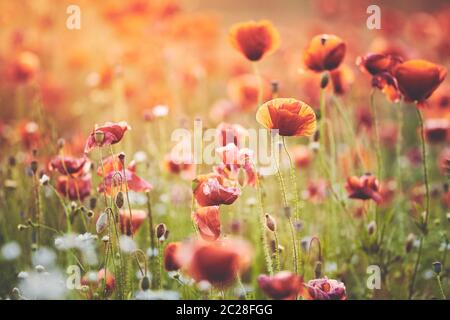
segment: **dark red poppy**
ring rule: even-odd
[[[79,200],[82,201],[90,195],[92,186],[91,176],[92,175],[88,174],[80,177],[73,177],[62,175],[57,178],[56,183],[56,188],[59,193],[73,201]]]
[[[61,174],[66,175],[76,175],[86,173],[90,166],[90,162],[85,156],[77,158],[69,156],[57,156],[50,161],[49,166],[50,170],[57,171]]]
[[[193,220],[195,224],[198,228],[200,234],[203,239],[207,241],[215,241],[220,237],[221,231],[220,215],[219,206],[210,206],[208,207],[202,207],[196,210],[192,215]]]
[[[381,194],[379,192],[379,183],[377,179],[372,174],[366,174],[360,177],[354,176],[347,178],[347,182],[345,187],[349,195],[349,198],[354,199],[366,200],[371,199],[378,203],[382,200]]]
[[[295,300],[297,296],[302,292],[303,286],[303,282],[302,278],[295,274],[291,272],[287,271],[283,271],[278,273],[273,276],[261,275],[258,278],[258,284],[262,291],[269,297],[273,299],[282,300]]]
[[[121,140],[123,136],[126,131],[131,129],[126,122],[122,121],[117,123],[107,122],[103,126],[97,127],[93,130],[87,139],[84,152],[88,153],[96,147],[101,147],[107,145],[112,145],[117,143]]]
[[[214,206],[224,204],[229,205],[233,203],[237,198],[240,194],[240,189],[233,186],[229,186],[226,179],[220,175],[212,173],[210,174],[198,176],[196,180],[194,180],[195,184],[193,190],[194,195],[199,205],[204,206]]]

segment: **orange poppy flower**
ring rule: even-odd
[[[303,102],[292,98],[276,98],[265,103],[259,108],[256,115],[256,119],[260,124],[269,129],[278,129],[281,136],[309,136],[313,135],[316,129],[316,116],[312,108]]]
[[[214,241],[218,239],[221,233],[221,227],[219,215],[219,206],[211,206],[207,207],[198,208],[197,211],[192,214],[192,217],[199,230],[199,232],[202,238],[207,241]]]
[[[397,66],[394,73],[395,79],[396,77],[401,92],[404,96],[406,101],[421,103],[431,96],[432,94],[445,79],[447,72],[446,68],[440,65],[435,64],[425,60],[409,60]]]
[[[354,199],[366,200],[371,199],[378,203],[382,202],[382,197],[379,191],[379,183],[377,179],[372,174],[366,174],[360,177],[354,176],[348,178],[345,187],[349,194],[349,198]]]
[[[326,34],[314,36],[304,54],[303,59],[306,66],[313,71],[320,72],[328,70],[329,71],[336,69],[342,63],[346,50],[346,44],[338,36]]]
[[[302,278],[295,274],[288,271],[283,271],[278,273],[273,276],[261,275],[258,278],[258,285],[266,295],[273,299],[284,300],[292,300],[296,299],[297,295],[302,292],[303,286],[303,282]]]
[[[121,210],[119,214],[120,228],[120,229],[123,234],[130,235],[136,233],[136,232],[145,220],[147,216],[147,212],[143,210],[132,210],[131,215],[129,210]]]
[[[232,26],[230,29],[229,35],[230,41],[233,47],[244,55],[249,61],[258,61],[264,57],[271,54],[279,47],[280,41],[280,37],[278,32],[270,21],[266,20],[262,20],[258,22],[252,21],[242,23],[238,23]]]

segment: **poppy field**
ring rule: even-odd
[[[447,299],[450,295],[450,268],[447,254],[450,249],[450,86],[446,71],[450,64],[450,3],[441,0],[379,1],[376,6],[366,0],[352,1],[324,0],[300,1],[112,0],[104,1],[0,0],[0,299],[22,300],[48,299],[95,300],[262,300]]]

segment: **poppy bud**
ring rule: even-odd
[[[30,167],[32,172],[33,172],[35,175],[38,169],[38,162],[35,160],[34,159],[31,163]]]
[[[411,251],[413,247],[414,242],[416,238],[416,236],[414,234],[410,233],[407,238],[406,241],[405,245],[405,249],[406,253],[412,252]]]
[[[368,234],[371,235],[375,233],[376,229],[376,223],[375,221],[371,221],[368,225],[367,228]]]
[[[59,138],[61,139],[58,139],[57,144],[58,149],[62,149],[65,145],[65,140],[63,138]]]
[[[437,261],[432,263],[433,268],[433,272],[434,271],[436,275],[439,275],[440,274],[442,270],[442,266],[441,262]]]
[[[265,215],[266,225],[267,227],[270,231],[275,232],[276,228],[276,222],[272,216],[268,214]]]
[[[167,229],[165,224],[163,223],[161,223],[157,225],[156,230],[156,234],[157,238],[161,240],[161,238],[163,238],[166,233]]]
[[[125,160],[125,154],[126,153],[123,152],[119,153],[118,158],[121,162],[123,164]]]
[[[108,216],[106,212],[103,212],[99,217],[96,223],[96,230],[99,234],[103,232],[106,228],[108,224]]]
[[[94,198],[90,198],[89,202],[89,206],[91,210],[94,210],[96,207],[97,202],[97,198],[93,197]]]
[[[88,218],[92,218],[94,216],[94,212],[92,210],[88,210],[86,214]]]
[[[141,281],[140,284],[140,286],[141,290],[145,291],[149,289],[150,287],[150,281],[148,277],[146,276],[144,276]]]
[[[97,145],[101,145],[103,143],[105,136],[104,132],[99,130],[95,132],[94,137],[95,142]]]
[[[123,207],[124,203],[124,199],[123,192],[121,191],[119,191],[116,196],[115,199],[115,203],[116,205],[119,209]]]
[[[317,278],[321,278],[322,272],[322,262],[318,261],[317,261],[315,265],[314,271],[315,275],[316,280]]]
[[[323,73],[321,80],[321,81],[320,85],[321,89],[325,89],[327,86],[329,82],[329,74],[327,73]]]

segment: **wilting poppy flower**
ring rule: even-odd
[[[303,296],[310,300],[346,300],[346,290],[345,286],[342,282],[332,279],[328,279],[326,276],[325,278],[317,279],[310,280],[305,286],[307,290],[305,290]]]
[[[171,242],[165,247],[164,254],[164,266],[167,272],[168,271],[176,271],[180,269],[181,267],[177,260],[177,250],[181,247],[181,243],[179,242]]]
[[[242,74],[230,79],[227,86],[227,91],[231,101],[242,110],[252,110],[256,105],[257,107],[260,88],[260,81],[262,81],[262,90],[263,92],[262,97],[264,102],[271,98],[272,94],[271,90],[270,83],[264,79],[260,80],[256,75],[252,74]]]
[[[88,174],[80,177],[72,177],[63,175],[58,177],[56,181],[56,188],[59,193],[73,201],[79,200],[82,201],[90,195],[91,190],[92,186],[91,176],[92,175]]]
[[[266,20],[262,20],[258,22],[252,21],[236,24],[231,27],[229,35],[230,41],[233,47],[244,55],[249,61],[258,61],[264,57],[271,54],[278,48],[280,41],[280,37],[278,32],[270,21]]]
[[[424,130],[425,136],[428,142],[433,143],[438,143],[447,141],[449,136],[450,126],[450,121],[447,119],[427,119],[424,123]]]
[[[199,281],[205,280],[218,287],[224,287],[230,285],[236,279],[238,274],[246,269],[249,265],[251,258],[251,250],[247,242],[233,239],[226,239],[228,240],[211,242],[198,241],[191,243],[184,243],[177,255],[182,267],[194,280]]]
[[[90,165],[90,161],[84,156],[79,158],[68,156],[57,156],[50,161],[49,166],[50,170],[58,171],[60,174],[67,175],[74,175],[86,173]]]
[[[406,101],[422,103],[423,102],[432,95],[432,94],[445,79],[447,72],[445,67],[435,64],[425,60],[409,60],[397,66],[395,69],[394,75],[397,80],[401,92],[404,96]]]
[[[137,231],[142,224],[145,220],[147,216],[147,212],[143,210],[132,210],[131,215],[129,210],[121,210],[119,214],[120,228],[121,232],[129,236],[137,232]]]
[[[303,60],[306,66],[310,69],[316,72],[329,71],[336,69],[340,65],[344,58],[346,50],[346,45],[341,38],[334,35],[322,34],[314,37],[304,53]]]
[[[313,135],[316,129],[316,117],[313,109],[304,102],[291,98],[276,98],[265,103],[259,108],[256,115],[256,119],[260,124],[269,129],[278,129],[281,136],[309,136]]]
[[[210,206],[208,207],[202,207],[196,210],[192,215],[193,221],[197,226],[200,234],[203,239],[207,241],[213,241],[218,239],[221,233],[221,227],[219,213],[219,206]]]
[[[96,146],[101,147],[107,145],[112,145],[118,143],[122,138],[124,134],[127,130],[131,129],[126,122],[122,121],[117,123],[108,122],[101,126],[94,129],[87,139],[84,152],[88,153],[93,150]]]
[[[214,206],[224,204],[229,205],[233,203],[237,198],[240,194],[240,189],[236,187],[231,186],[227,186],[227,181],[222,176],[217,174],[212,173],[210,174],[198,176],[196,180],[194,180],[195,184],[193,190],[194,196],[200,206]]]
[[[295,274],[291,272],[287,271],[283,271],[278,273],[273,276],[261,275],[258,278],[258,284],[262,291],[269,297],[273,299],[282,300],[294,300],[302,291],[303,287],[303,283],[302,278]]]
[[[354,199],[366,200],[371,199],[378,203],[382,200],[381,194],[379,192],[379,183],[377,179],[372,174],[366,174],[360,177],[354,176],[347,178],[347,182],[345,187],[349,195],[349,198]]]

